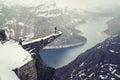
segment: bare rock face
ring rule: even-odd
[[[37,80],[51,80],[52,76],[54,75],[55,69],[47,66],[48,65],[44,64],[42,60],[40,59],[42,58],[36,58],[36,63],[35,63],[37,71]],[[38,57],[38,56],[37,55],[37,57]]]
[[[37,80],[37,72],[35,64],[36,61],[33,59],[32,61],[26,64],[20,68],[15,70],[16,73],[21,80]]]
[[[55,69],[47,66],[47,65],[44,64],[40,58],[41,57],[35,56],[32,61],[26,64],[20,68],[15,70],[14,70],[16,74],[17,74],[20,79],[21,80],[51,80],[52,77],[55,71]]]
[[[120,80],[120,36],[116,36],[112,37],[99,44],[92,48],[88,50],[84,53],[78,56],[74,61],[67,65],[61,68],[57,69],[55,74],[53,78],[53,80]]]

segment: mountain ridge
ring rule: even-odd
[[[108,38],[108,39],[101,43],[96,45],[96,46],[88,50],[80,55],[73,61],[67,65],[61,68],[57,69],[55,74],[53,78],[53,80],[111,80],[109,79],[114,80],[119,80],[120,78],[120,65],[119,67],[120,61],[119,63],[120,59],[120,36],[115,36]]]
[[[55,29],[53,28],[57,27],[57,31],[59,31],[59,30],[63,32],[63,35],[58,39],[49,45],[47,46],[62,46],[74,44],[81,42],[82,42],[84,45],[87,40],[84,36],[81,35],[81,31],[77,30],[76,30],[74,26],[76,26],[80,24],[84,23],[84,20],[83,20],[76,16],[80,14],[71,10],[65,9],[59,9],[56,5],[55,3],[50,4],[48,5],[44,3],[43,5],[41,2],[41,4],[35,7],[26,7],[17,5],[15,6],[8,6],[4,4],[1,5],[1,9],[0,13],[3,15],[0,15],[0,22],[1,28],[6,28],[13,31],[14,33],[15,39],[19,39],[21,37],[26,39],[29,40],[35,39],[39,37],[47,36],[47,35],[52,33],[55,32]],[[6,7],[3,7],[4,6]]]

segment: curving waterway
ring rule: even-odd
[[[87,43],[83,46],[79,46],[66,48],[50,49],[42,49],[44,50],[40,51],[40,55],[44,62],[50,66],[56,68],[62,67],[62,66],[66,65],[72,61],[79,55],[81,54],[88,49],[89,49],[99,43],[103,41],[110,36],[107,35],[102,33],[103,31],[107,29],[107,25],[106,22],[111,19],[109,18],[98,17],[90,20],[86,20],[88,21],[84,24],[77,26],[76,25],[76,29],[77,29],[83,32],[84,33],[83,36],[87,38]]]

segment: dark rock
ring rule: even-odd
[[[26,64],[20,68],[15,70],[15,72],[18,76],[20,79],[21,80],[37,80],[37,73],[35,64],[36,60],[34,58],[32,61]]]
[[[37,80],[51,80],[52,76],[54,75],[55,69],[47,66],[48,65],[44,64],[42,60],[40,59],[42,58],[36,58],[36,62],[35,65],[36,63],[37,75],[38,75]],[[37,55],[37,57],[38,57],[38,56]]]
[[[17,74],[20,79],[21,80],[51,80],[52,77],[55,71],[55,69],[47,66],[47,65],[43,63],[40,57],[38,59],[38,56],[34,57],[36,58],[32,58],[34,59],[30,62],[19,68],[14,70],[16,74]]]

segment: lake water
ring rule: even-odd
[[[87,43],[83,46],[72,47],[68,48],[56,49],[42,49],[44,50],[40,51],[40,55],[44,62],[50,66],[56,68],[62,67],[62,66],[66,65],[72,61],[79,55],[81,54],[88,49],[103,41],[107,38],[108,38],[108,35],[102,34],[100,33],[103,31],[107,29],[107,27],[106,23],[109,19],[110,21],[110,18],[106,18],[100,17],[99,18],[95,18],[91,20],[88,20],[87,23],[77,26],[76,29],[77,29],[83,32],[84,33],[83,36],[85,36],[87,39]]]

